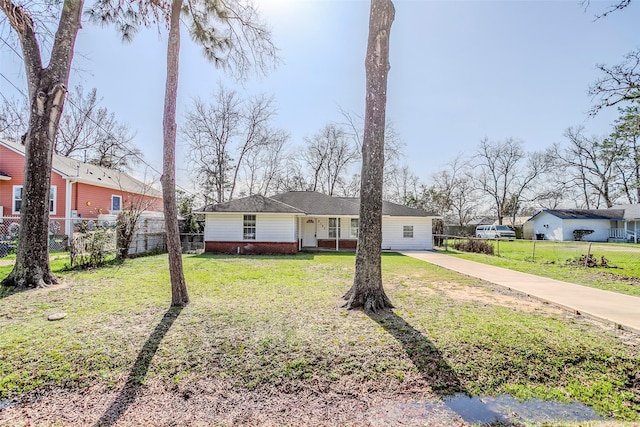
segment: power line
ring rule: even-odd
[[[0,71],[0,76],[3,78],[12,86],[21,94],[26,98],[28,99],[28,96],[17,86],[1,72]]]
[[[127,154],[131,155],[139,160],[144,165],[160,176],[163,174],[150,164],[142,157],[130,150],[126,150]],[[116,139],[112,133],[108,131],[99,123],[90,116],[86,115],[87,118],[92,122],[108,136],[114,139]],[[4,44],[10,48],[20,60],[24,61],[23,56],[10,44],[2,37],[0,37]],[[0,75],[16,89],[20,93],[28,99],[27,95],[2,73]],[[82,113],[84,112],[70,97],[66,97],[66,99],[72,106]],[[176,188],[181,190],[190,195],[197,196],[190,191],[176,184]],[[9,104],[7,100],[3,95],[4,100]]]
[[[125,148],[126,153],[136,158],[144,165],[157,174],[161,175],[163,174],[150,164],[142,157],[133,151]],[[105,129],[102,125],[91,116],[87,115],[86,117],[109,137],[110,137],[116,140],[115,136],[109,131]],[[2,73],[0,71],[0,76],[2,77],[23,96],[28,99],[28,96],[8,78]],[[73,107],[82,113],[84,112],[70,97],[66,97],[66,101]],[[188,194],[196,197],[197,195],[177,184],[175,189],[179,189]],[[24,59],[16,50],[12,48],[12,50],[20,59]],[[4,38],[0,38],[7,46],[11,47]],[[8,102],[6,98],[2,95],[3,98]]]
[[[22,60],[23,60],[23,58],[21,54],[9,43],[2,37],[0,35],[0,40],[4,42],[4,44],[8,47]]]

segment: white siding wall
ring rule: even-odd
[[[393,218],[384,216],[382,222],[383,236],[382,249],[400,250],[405,249],[432,249],[432,218],[415,217]],[[256,214],[256,242],[297,242],[297,218],[293,215]],[[205,219],[205,241],[242,241],[243,221],[243,214],[207,213]],[[328,217],[317,218],[317,239],[328,239]],[[350,239],[350,223],[351,217],[341,217],[341,239]],[[414,238],[403,238],[403,225],[414,225]]]
[[[328,239],[328,218],[317,218],[317,222],[316,237],[318,239]]]
[[[207,213],[205,216],[205,226],[204,241],[242,241],[242,234],[243,216],[236,214],[215,214]]]
[[[422,250],[432,250],[432,219],[423,217],[383,217],[382,222],[382,230],[383,238],[382,249],[401,250],[411,249]],[[413,225],[414,238],[403,238],[403,227]]]
[[[277,215],[257,214],[256,219],[256,241],[261,242],[296,242],[296,235],[295,231],[296,217],[292,215]]]
[[[256,214],[256,242],[296,242],[296,218],[294,215],[282,214]],[[205,241],[243,241],[243,214],[207,213],[205,217]]]
[[[545,236],[545,240],[556,241],[563,241],[563,222],[560,218],[542,211],[534,220],[534,234],[544,234]],[[546,224],[549,227],[545,227]]]
[[[589,241],[607,241],[611,222],[610,220],[584,219],[567,219],[563,220],[553,215],[543,212],[534,219],[534,233],[541,233],[545,234],[545,239],[552,241],[574,241],[573,231],[577,229],[587,229],[594,230],[594,233],[585,236],[582,240]],[[548,227],[543,226],[548,225]]]
[[[564,241],[570,241],[574,240],[573,231],[577,229],[587,229],[594,230],[594,232],[583,237],[583,241],[607,242],[608,238],[611,221],[609,220],[583,219],[585,220],[564,220]]]

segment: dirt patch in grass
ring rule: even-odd
[[[474,279],[399,256],[384,256],[385,287],[397,310],[375,316],[341,309],[341,296],[352,284],[353,256],[316,255],[312,257],[256,257],[190,256],[183,258],[192,303],[180,311],[166,311],[170,296],[165,256],[136,259],[118,267],[63,274],[70,287],[37,294],[8,296],[0,307],[0,391],[3,397],[20,403],[7,406],[0,400],[0,425],[121,425],[330,425],[379,426],[386,425],[464,425],[460,418],[442,405],[442,397],[459,392],[476,396],[506,394],[522,399],[538,398],[592,405],[601,415],[629,421],[640,418],[640,381],[638,349],[607,332],[545,304]],[[62,308],[69,316],[58,322],[47,322],[43,314]]]
[[[484,286],[461,286],[458,284],[448,282],[433,283],[444,295],[457,301],[471,302],[472,301],[484,304],[490,304],[514,309],[522,312],[546,314],[559,314],[564,312],[562,310],[518,292],[488,284]]]
[[[177,385],[159,381],[151,381],[138,389],[134,395],[123,399],[122,384],[113,390],[89,389],[78,392],[53,390],[34,401],[8,407],[0,411],[0,418],[5,425],[20,426],[30,425],[32,419],[40,426],[88,426],[97,425],[125,427],[146,425],[151,426],[283,426],[387,426],[392,425],[415,426],[464,426],[468,425],[459,416],[445,407],[438,398],[421,397],[419,401],[412,397],[378,391],[364,394],[356,390],[302,386],[283,391],[282,387],[262,388],[258,390],[238,389],[229,381],[199,379],[195,381],[184,381]],[[426,409],[418,410],[414,402],[419,402]]]

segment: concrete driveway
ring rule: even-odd
[[[515,290],[579,314],[595,318],[613,324],[615,328],[623,329],[640,333],[640,297],[631,296],[529,274],[467,260],[444,254],[428,251],[403,251],[402,254],[457,272]]]

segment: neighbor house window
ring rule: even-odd
[[[350,237],[353,238],[357,238],[358,236],[359,221],[357,218],[353,218],[352,220],[351,218]]]
[[[111,210],[114,211],[119,211],[121,210],[122,202],[122,197],[118,195],[112,195],[111,198]]]
[[[13,189],[13,214],[19,214],[21,209],[22,197],[22,190],[23,190],[22,186],[14,186]]]
[[[243,240],[256,240],[256,215],[244,215],[243,222]]]
[[[13,210],[12,214],[20,214],[21,207],[23,196],[23,186],[13,186],[13,204],[12,202]],[[56,205],[57,187],[53,185],[50,189],[49,211],[52,215],[56,213]]]
[[[331,238],[338,238],[339,234],[340,223],[339,218],[329,218],[328,237]]]
[[[403,227],[403,238],[413,238],[414,236],[414,232],[413,225],[406,225],[404,226]]]
[[[57,192],[57,187],[55,186],[51,186],[50,190],[49,211],[50,213],[55,214],[56,212]]]

